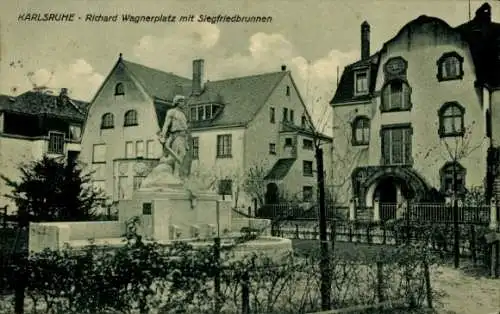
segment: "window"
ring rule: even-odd
[[[356,72],[355,75],[355,95],[363,95],[368,93],[368,75],[366,71],[362,71],[360,72]]]
[[[141,158],[145,157],[144,156],[144,141],[141,140],[136,142],[136,157]]]
[[[124,126],[134,126],[138,125],[137,112],[136,110],[130,110],[126,112],[124,116]]]
[[[81,136],[81,126],[77,125],[70,125],[69,130],[69,136],[70,140],[72,140],[76,141],[80,140]]]
[[[232,135],[228,134],[224,134],[226,135],[218,135],[217,138],[217,157],[220,158],[225,158],[232,157],[231,153],[232,153],[231,149],[232,141]]]
[[[131,141],[127,141],[125,144],[125,158],[129,159],[130,158],[135,158],[134,149],[134,143]]]
[[[274,143],[270,143],[269,146],[269,153],[275,155],[276,153],[276,144]]]
[[[293,123],[294,123],[294,110],[290,110],[290,122]]]
[[[410,125],[402,125],[398,126],[383,126],[381,130],[382,142],[382,163],[385,165],[399,165],[412,164],[412,129]]]
[[[285,121],[283,122],[287,121],[288,117],[288,110],[287,108],[283,108],[283,114],[282,121]]]
[[[456,192],[462,194],[465,190],[465,182],[466,170],[463,166],[456,162],[448,162],[440,169],[441,185],[441,192],[449,195],[453,193],[454,189],[454,178],[456,178]]]
[[[148,140],[146,146],[146,154],[147,158],[151,158],[151,159],[156,157],[155,145],[155,141],[153,140]]]
[[[301,120],[301,126],[302,128],[306,128],[307,122],[306,116],[304,115],[302,115]]]
[[[447,137],[464,136],[464,117],[465,109],[461,105],[456,102],[450,102],[444,104],[439,110],[439,127],[438,132],[441,137]]]
[[[311,161],[303,161],[303,176],[313,176],[313,162]]]
[[[370,132],[370,120],[366,117],[362,116],[364,117],[358,117],[353,121],[352,126],[352,144],[355,145],[367,145],[369,144]]]
[[[114,128],[114,117],[112,113],[106,113],[102,116],[101,123],[101,129],[107,129]]]
[[[292,138],[285,138],[285,147],[288,146],[293,146],[293,143]]]
[[[304,202],[308,202],[312,201],[313,197],[313,187],[311,186],[304,186],[303,189],[302,193],[303,195],[303,200]]]
[[[286,96],[290,96],[290,86],[286,86]]]
[[[308,139],[303,139],[303,149],[308,150],[313,150],[313,141]]]
[[[94,144],[93,149],[93,163],[102,163],[106,162],[106,145],[104,144]]]
[[[205,105],[200,105],[192,106],[190,109],[190,117],[191,121],[200,121],[209,120],[213,118],[216,114],[217,109],[218,107],[217,105],[209,104],[203,104]]]
[[[199,159],[199,137],[193,137],[192,140],[192,159]]]
[[[397,79],[391,81],[384,86],[382,92],[382,111],[398,111],[409,110],[411,109],[410,94],[410,89],[407,83],[401,80]]]
[[[270,123],[274,124],[275,122],[275,109],[276,108],[272,107],[270,109]]]
[[[124,87],[123,83],[117,83],[115,86],[115,95],[124,95]]]
[[[48,151],[49,154],[64,154],[64,151],[65,137],[64,133],[56,132],[49,132],[49,136]]]
[[[232,195],[232,180],[228,179],[223,179],[219,181],[218,188],[218,194],[221,195]]]
[[[437,77],[439,81],[444,81],[451,80],[462,79],[463,75],[463,58],[458,53],[454,52],[449,52],[442,55],[437,62],[438,70]]]

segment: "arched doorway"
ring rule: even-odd
[[[278,186],[274,183],[268,183],[266,187],[265,202],[267,204],[277,204],[279,201],[279,193]]]
[[[401,178],[394,176],[387,176],[380,179],[377,184],[372,198],[379,200],[380,219],[382,220],[395,219],[398,206],[400,204],[415,197],[415,192],[411,186]]]

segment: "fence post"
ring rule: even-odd
[[[220,265],[220,245],[221,241],[220,237],[216,237],[214,240],[214,251],[216,263],[215,268],[216,266],[214,279],[215,299],[215,310],[216,312],[220,311],[221,293],[221,277],[220,270],[221,272]]]
[[[356,220],[356,198],[352,198],[350,201],[349,206],[349,220],[352,221]]]
[[[428,306],[431,309],[433,309],[433,299],[431,283],[429,267],[429,266],[425,256],[424,259],[423,263],[424,269],[424,273],[426,289],[426,294]]]
[[[250,297],[249,284],[250,280],[249,279],[249,275],[248,271],[245,271],[243,275],[242,282],[242,314],[250,314]]]
[[[471,233],[470,240],[470,244],[471,256],[473,261],[474,267],[477,263],[476,248],[476,236],[475,227],[472,223],[470,227],[471,228],[470,233]]]
[[[495,230],[498,226],[497,207],[497,203],[495,198],[494,197],[490,203],[490,223],[489,225],[490,229]]]
[[[27,282],[26,273],[26,264],[27,260],[19,254],[15,254],[17,255],[14,260],[15,263],[18,267],[16,271],[17,273],[16,280],[14,284],[14,288],[15,290],[14,295],[15,301],[14,299],[15,314],[24,314],[24,310],[25,292]]]
[[[336,220],[333,220],[331,226],[331,243],[332,255],[333,253],[335,248],[336,234]]]
[[[373,221],[376,222],[380,221],[380,203],[378,198],[375,198],[373,201]]]
[[[377,292],[378,302],[380,303],[384,302],[384,286],[383,267],[383,263],[379,261],[376,263],[377,273]]]
[[[297,223],[295,226],[295,235],[296,239],[299,239],[299,226]]]

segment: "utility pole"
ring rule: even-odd
[[[317,181],[319,192],[319,226],[320,248],[320,255],[321,289],[321,295],[322,311],[330,310],[331,303],[330,299],[331,285],[330,264],[329,249],[329,244],[327,240],[327,232],[325,194],[324,174],[323,153],[322,147],[321,149],[318,142],[316,146],[316,154],[315,154],[317,165]]]

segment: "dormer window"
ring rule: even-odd
[[[361,71],[355,72],[355,94],[356,96],[360,95],[364,95],[368,93],[368,73],[365,69],[364,71]]]
[[[464,74],[463,69],[463,57],[458,54],[459,53],[454,52],[450,52],[442,55],[437,62],[438,70],[437,77],[439,81],[443,81],[452,80],[462,79]]]
[[[190,117],[191,121],[201,121],[210,120],[214,118],[216,114],[219,107],[218,105],[212,104],[204,104],[202,105],[197,105],[191,106],[190,111]]]
[[[122,95],[124,95],[124,87],[123,83],[120,82],[115,85],[115,96]]]

